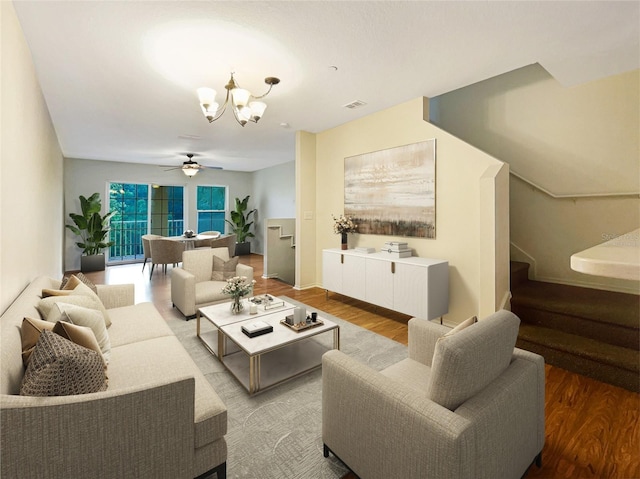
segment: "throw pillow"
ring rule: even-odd
[[[75,289],[78,284],[82,283],[89,287],[93,292],[97,294],[97,288],[94,283],[90,280],[83,274],[83,273],[79,272],[74,274],[65,276],[61,283],[60,290],[71,290]]]
[[[44,298],[52,296],[67,296],[72,294],[72,290],[62,290],[50,289],[46,288],[44,289],[43,289],[41,294],[42,298]]]
[[[107,379],[102,359],[98,353],[76,344],[51,331],[44,330],[40,336],[28,365],[21,385],[20,394],[27,396],[59,396],[92,393],[107,390]]]
[[[37,306],[42,318],[50,321],[49,314],[54,305],[60,303],[72,304],[97,310],[101,312],[107,327],[111,326],[111,322],[106,309],[96,294],[88,287],[82,283],[79,283],[69,296],[51,296],[40,300]]]
[[[234,257],[227,261],[225,261],[214,255],[213,258],[213,269],[211,279],[214,281],[225,281],[236,276],[236,268],[238,264],[239,257]]]
[[[109,363],[111,348],[110,340],[103,317],[100,311],[76,305],[64,303],[57,303],[52,309],[46,320],[52,322],[66,321],[76,325],[88,327],[92,330],[103,356],[105,364]]]
[[[103,354],[93,331],[90,327],[82,326],[63,321],[59,321],[55,323],[52,331],[57,334],[81,346],[99,353],[104,360]]]
[[[24,318],[22,323],[21,330],[22,357],[24,365],[27,366],[31,355],[43,330],[53,330],[54,324],[46,321],[29,318]]]
[[[466,328],[477,322],[477,316],[473,316],[456,325],[453,329],[452,329],[443,336],[449,336],[453,335]]]

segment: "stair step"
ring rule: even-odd
[[[512,303],[519,307],[551,312],[564,315],[583,318],[598,322],[617,325],[633,331],[637,334],[640,330],[640,296],[631,294],[606,291],[535,281],[529,281],[512,290]]]
[[[640,350],[640,335],[637,328],[630,328],[617,324],[593,320],[557,312],[530,307],[525,307],[517,302],[512,302],[512,312],[521,318],[522,322],[529,325],[552,329],[589,338],[617,346]]]
[[[521,323],[517,344],[517,347],[541,354],[549,364],[636,392],[640,392],[640,352],[633,349],[615,346],[577,335],[570,334],[555,330]]]

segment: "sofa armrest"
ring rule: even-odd
[[[419,362],[427,366],[431,366],[436,343],[439,338],[451,330],[450,328],[427,320],[416,318],[412,318],[408,324],[408,338],[409,358]]]
[[[174,268],[171,272],[171,300],[174,306],[178,308],[185,316],[189,317],[196,314],[195,284],[196,285],[195,275],[187,271],[183,268]]]
[[[332,350],[322,356],[322,435],[324,444],[360,477],[414,477],[469,478],[474,476],[475,442],[470,421],[429,400],[423,395],[385,376],[337,350]]]
[[[57,397],[25,397],[4,395],[0,397],[2,426],[0,434],[1,476],[27,478],[92,477],[161,477],[192,478],[194,458],[194,409],[195,381],[192,376],[127,389],[83,395]]]
[[[106,309],[110,309],[127,306],[132,306],[135,302],[135,284],[124,284],[106,285],[100,284],[96,286],[98,296]]]
[[[236,275],[239,276],[244,276],[250,279],[253,279],[254,275],[254,271],[253,267],[243,264],[239,263],[236,267]]]

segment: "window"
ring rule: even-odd
[[[226,200],[226,187],[222,186],[197,186],[197,232],[212,231],[219,231],[224,234],[225,228]]]

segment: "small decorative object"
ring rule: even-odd
[[[341,235],[341,249],[346,250],[348,249],[348,233],[352,233],[357,232],[358,225],[354,223],[352,219],[347,216],[341,215],[337,218],[332,215],[333,220],[335,221],[334,226],[334,232]]]
[[[196,236],[196,233],[192,230],[185,230],[183,234],[186,238],[192,238]]]
[[[311,315],[311,321],[315,323],[316,321],[317,323],[317,312],[312,312]]]
[[[306,322],[306,311],[302,308],[297,306],[294,310],[294,323],[296,324]]]
[[[256,304],[252,303],[250,305],[250,314],[255,315],[253,314],[257,314],[258,310],[258,308]]]
[[[244,276],[237,276],[227,280],[227,285],[222,289],[222,293],[229,294],[232,298],[231,307],[231,311],[234,315],[240,313],[244,307],[241,300],[244,296],[248,295],[252,290],[255,280],[249,280]]]
[[[299,332],[313,327],[320,326],[324,324],[322,320],[318,319],[316,322],[312,322],[308,323],[305,321],[300,323],[292,324],[289,322],[289,318],[293,318],[293,315],[289,315],[285,320],[281,320],[280,323],[285,326],[297,332]]]
[[[262,306],[265,311],[272,309],[277,309],[285,306],[285,302],[282,300],[280,300],[268,294],[265,294],[261,296],[255,296],[249,299],[251,303]]]

